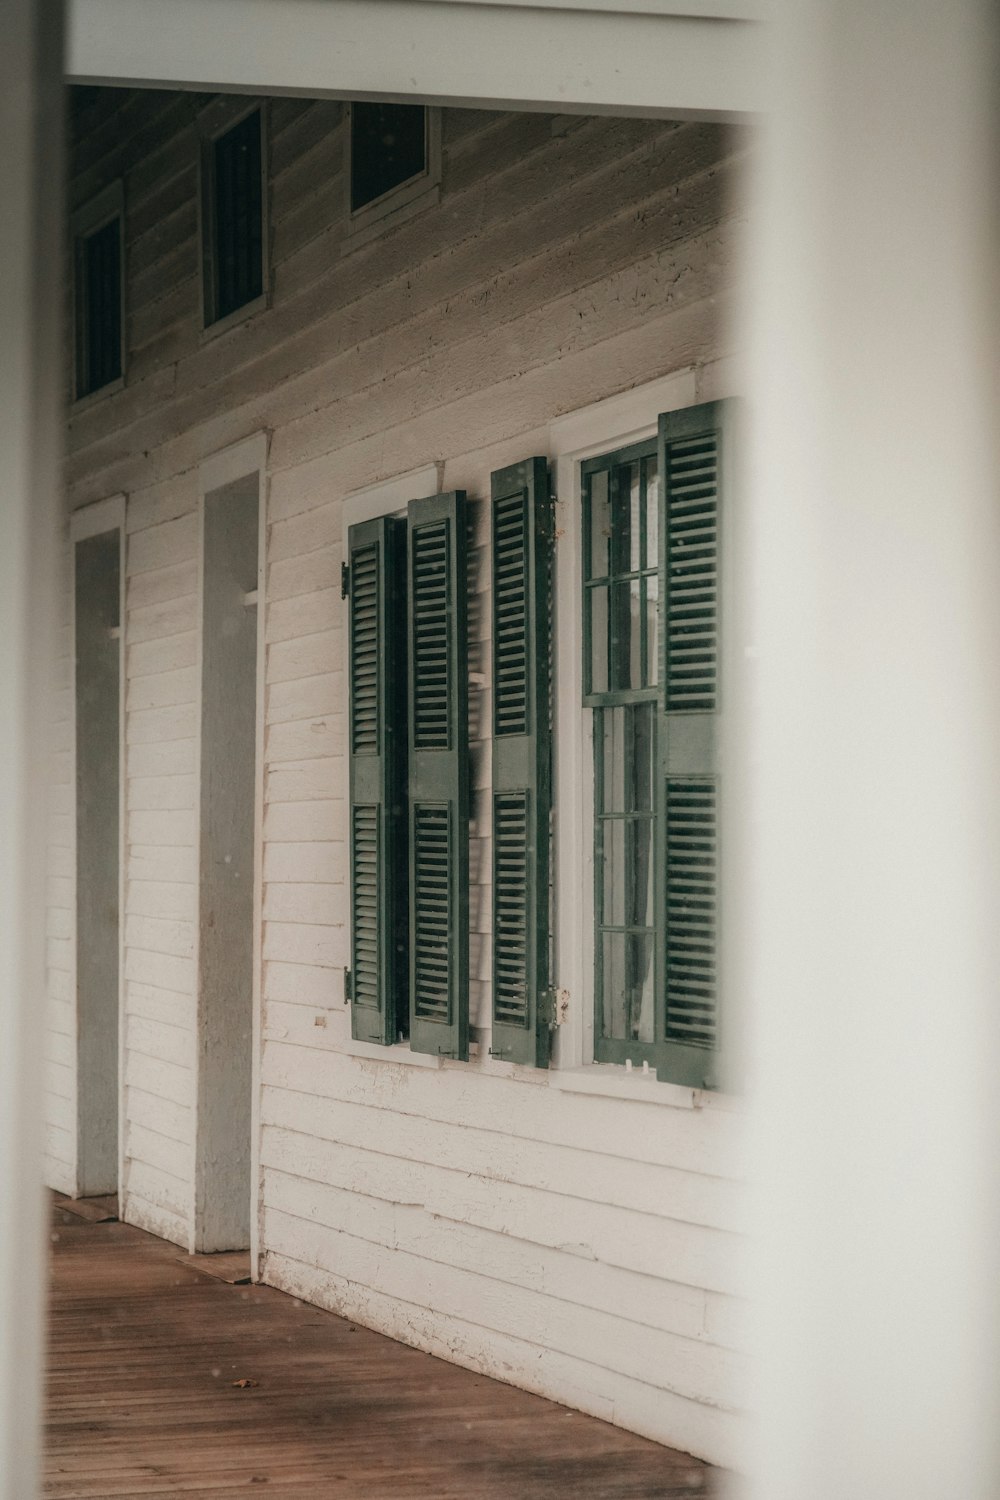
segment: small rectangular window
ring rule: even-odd
[[[399,186],[428,171],[428,137],[427,110],[425,106],[376,103],[353,103],[351,110],[351,212],[355,211],[381,198]]]
[[[119,379],[122,374],[122,220],[119,212],[98,227],[77,235],[75,247],[76,396],[80,398],[102,388]]]
[[[264,256],[262,154],[262,115],[259,108],[210,142],[207,152],[204,206],[208,243],[206,250],[206,325],[219,321],[259,298],[264,291]]]

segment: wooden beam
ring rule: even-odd
[[[760,72],[761,26],[747,18],[751,0],[686,0],[588,0],[571,8],[562,0],[527,5],[521,0],[279,0],[106,0],[70,0],[67,77],[74,82],[364,99],[420,99],[433,104],[487,108],[527,108],[558,112],[625,113],[713,119],[738,118],[761,107]]]

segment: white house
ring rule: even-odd
[[[735,395],[729,323],[743,138],[726,125],[89,87],[72,94],[70,175],[73,283],[64,668],[56,759],[62,791],[51,821],[47,1181],[70,1194],[119,1191],[122,1217],[195,1251],[252,1247],[255,1275],[398,1337],[722,1463],[736,1461],[740,1387],[738,1108],[715,1085],[715,804],[718,771],[708,741],[717,692],[716,596],[723,496],[737,504],[726,399]]]

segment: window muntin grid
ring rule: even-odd
[[[660,489],[655,439],[618,453],[585,463],[582,471],[584,515],[584,689],[586,702],[627,701],[633,692],[652,694],[658,681],[659,631],[659,586],[658,563]]]

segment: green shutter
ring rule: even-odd
[[[659,469],[663,494],[659,576],[661,616],[657,875],[660,893],[656,908],[666,917],[658,926],[658,989],[663,1005],[659,1077],[687,1085],[710,1085],[715,1077],[714,1055],[718,1045],[718,730],[720,699],[720,562],[721,500],[732,464],[732,402],[715,402],[665,414],[659,418]]]
[[[384,517],[349,528],[349,692],[351,943],[352,1035],[355,1039],[385,1044],[395,1042],[406,1017],[406,676],[405,612],[399,605],[405,594],[406,522]]]
[[[534,458],[495,472],[492,477],[493,801],[493,885],[492,1054],[508,1061],[548,1067],[550,1046],[549,881],[551,781],[550,736],[552,512],[546,459]]]
[[[410,1045],[414,1051],[467,1059],[469,1030],[469,781],[467,633],[467,523],[464,491],[412,501],[408,507],[409,647],[410,672],[409,725]]]

